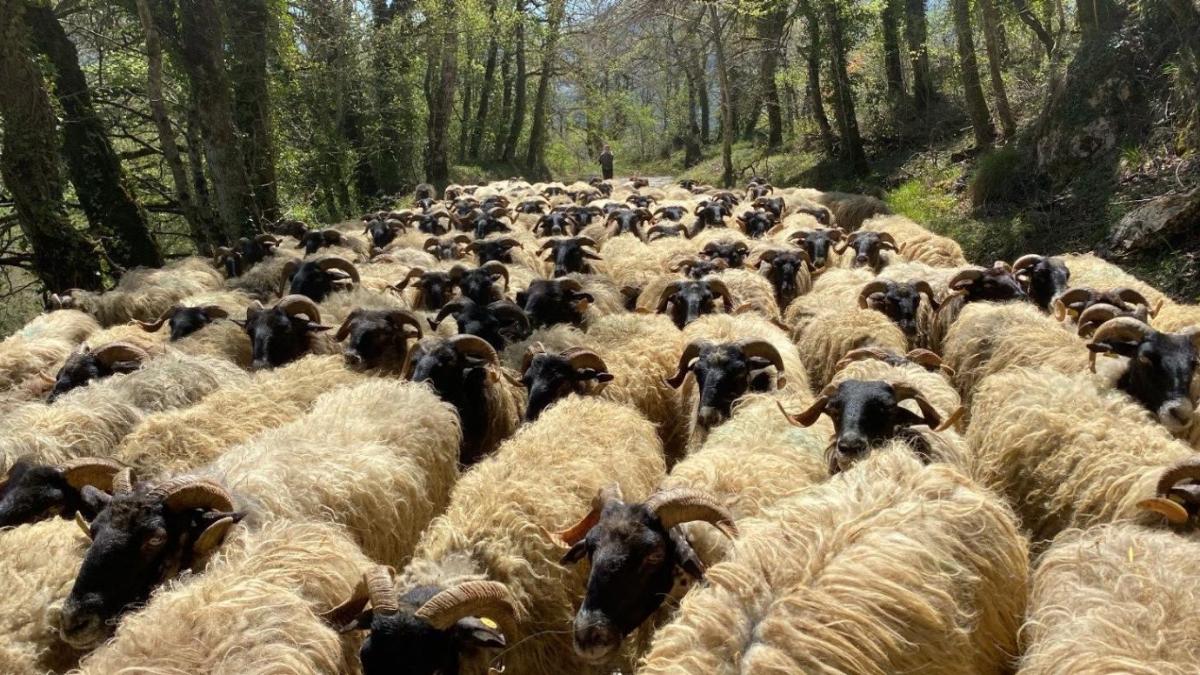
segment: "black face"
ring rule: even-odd
[[[578,229],[575,225],[576,221],[568,214],[564,212],[554,212],[542,216],[534,228],[534,232],[539,236],[562,236],[572,234]]]
[[[584,292],[567,289],[561,283],[551,280],[538,279],[532,282],[526,290],[517,294],[517,303],[528,315],[532,326],[537,327],[549,326],[562,323],[576,325],[580,325],[584,317],[579,305],[583,301],[594,301],[593,295]]]
[[[308,320],[302,316],[291,316],[279,308],[260,309],[251,307],[247,311],[246,320],[241,323],[252,344],[252,369],[274,368],[295,360],[308,351],[310,334],[326,330],[330,328]]]
[[[428,310],[437,310],[444,306],[452,294],[455,285],[448,273],[442,272],[427,272],[420,277],[417,284],[421,291],[422,307]]]
[[[509,344],[527,338],[530,332],[530,324],[527,316],[521,308],[512,302],[498,301],[483,306],[468,299],[461,299],[457,308],[450,312],[455,318],[459,333],[479,336],[499,352]],[[444,307],[439,315],[440,318],[449,308]]]
[[[449,231],[449,227],[445,221],[445,216],[440,214],[434,214],[430,213],[422,215],[418,218],[418,230],[424,233],[440,236]]]
[[[807,231],[803,239],[802,243],[804,247],[815,267],[820,268],[825,267],[828,261],[829,252],[835,243],[831,236],[831,230],[820,229],[816,230]]]
[[[755,205],[760,206],[772,214],[777,218],[781,218],[786,203],[782,197],[769,198],[763,197],[755,200]]]
[[[70,519],[84,506],[79,490],[71,486],[58,468],[37,464],[23,457],[11,466],[0,492],[0,528],[33,523],[59,516]],[[84,511],[87,516],[95,515],[89,510]]]
[[[654,201],[654,199],[648,196],[638,195],[630,195],[626,200],[626,202],[639,208],[648,208]]]
[[[484,662],[506,645],[505,637],[475,617],[464,618],[447,630],[437,630],[425,620],[415,617],[411,607],[420,607],[441,589],[430,587],[419,587],[410,591],[400,598],[400,610],[394,614],[371,613],[365,616],[362,627],[371,630],[359,651],[364,675],[391,675],[402,672],[411,675],[455,675],[460,672],[464,661]]]
[[[318,303],[326,299],[334,290],[336,277],[331,273],[322,269],[316,262],[309,261],[302,263],[290,279],[289,294],[303,295]]]
[[[507,201],[505,198],[498,195],[485,197],[480,206],[483,211],[490,211],[495,208],[503,208],[507,206]]]
[[[388,221],[378,220],[373,220],[368,224],[367,229],[371,237],[374,246],[380,248],[385,247],[396,239],[396,230]]]
[[[598,372],[591,368],[575,369],[567,359],[557,354],[539,354],[532,359],[529,366],[522,375],[522,383],[528,393],[528,398],[525,416],[525,421],[535,421],[543,411],[556,401],[572,393],[583,394],[586,390],[586,385],[591,382],[604,382],[612,380],[612,374]]]
[[[854,241],[847,247],[854,252],[854,258],[852,266],[857,267],[867,266],[878,271],[883,265],[881,250],[882,241],[876,232],[859,232]]]
[[[91,524],[92,542],[81,565],[73,589],[63,605],[60,631],[64,640],[76,647],[90,646],[107,636],[112,627],[112,620],[131,606],[145,601],[156,586],[193,564],[193,545],[202,531],[219,518],[238,515],[197,509],[178,512],[169,510],[161,500],[141,490],[111,497],[104,493],[85,488],[85,497],[98,512]]]
[[[492,234],[502,232],[510,232],[511,228],[507,224],[495,217],[485,215],[474,219],[473,226],[474,235],[476,239],[483,239]]]
[[[738,269],[742,267],[749,253],[747,245],[743,242],[710,242],[704,247],[702,255],[710,259],[723,259],[730,268]]]
[[[238,244],[235,250],[239,255],[238,267],[241,272],[263,260],[270,254],[272,249],[267,245],[257,240],[243,237],[239,239]]]
[[[496,261],[508,264],[514,263],[511,254],[511,249],[518,244],[514,240],[506,239],[497,240],[479,241],[474,242],[477,260],[480,265],[490,261]]]
[[[227,277],[232,278],[240,276],[244,271],[244,267],[242,263],[241,255],[236,251],[226,255],[223,261],[225,272]]]
[[[176,341],[193,333],[208,325],[213,320],[202,307],[187,307],[179,309],[169,320],[170,341]]]
[[[843,469],[866,455],[870,448],[894,437],[900,428],[924,423],[924,419],[908,410],[899,406],[894,389],[890,384],[880,381],[849,380],[839,384],[835,393],[826,404],[825,411],[834,422],[836,431],[836,462]]]
[[[886,292],[874,294],[869,298],[869,306],[885,314],[910,338],[916,335],[918,331],[917,316],[922,296],[910,283],[895,283],[890,284]]]
[[[734,345],[708,345],[701,350],[698,358],[691,367],[699,393],[698,399],[697,420],[700,426],[707,428],[716,426],[730,417],[733,403],[748,392],[762,390],[755,374],[771,365],[768,360],[760,357],[748,357]]]
[[[755,212],[748,212],[743,215],[742,223],[745,233],[752,238],[762,238],[774,225],[774,221],[771,215],[765,212],[757,211]]]
[[[675,569],[682,561],[674,541],[657,517],[641,504],[627,504],[610,499],[603,508],[600,520],[581,541],[574,545],[563,558],[564,563],[576,562],[586,556],[591,564],[584,598],[574,621],[574,645],[577,653],[590,661],[603,661],[618,650],[624,637],[635,630],[659,608],[672,589]]]
[[[356,368],[374,368],[386,365],[393,367],[397,367],[403,364],[407,348],[407,338],[406,327],[390,312],[382,310],[355,310],[351,316],[346,331],[344,354],[347,364]]]
[[[534,200],[527,200],[519,203],[516,210],[521,214],[540,214],[545,212],[546,206],[545,202]]]
[[[796,209],[796,213],[804,213],[810,215],[819,223],[823,225],[829,225],[831,221],[831,214],[829,210],[825,208],[812,207],[808,206],[801,206]]]
[[[673,222],[680,222],[686,213],[686,209],[681,206],[665,206],[667,207],[662,207],[657,210],[662,217]]]
[[[462,257],[459,243],[454,241],[439,241],[435,244],[431,244],[426,250],[436,259],[440,261],[451,260],[456,260]]]
[[[584,249],[585,244],[577,238],[555,240],[551,248],[554,264],[553,277],[559,277],[572,273],[581,273],[585,274],[593,272],[586,260],[587,255]]]
[[[303,247],[306,255],[312,255],[322,248],[332,244],[333,240],[325,234],[328,231],[313,231],[305,234],[300,243]]]
[[[91,352],[72,354],[57,373],[54,385],[47,398],[47,403],[53,403],[61,396],[73,389],[87,385],[94,380],[110,376],[117,373],[127,373],[137,369],[141,364],[128,362],[117,362],[109,365],[99,359]]]
[[[1129,358],[1128,368],[1118,382],[1119,388],[1137,399],[1158,418],[1159,422],[1173,431],[1185,429],[1194,419],[1194,405],[1190,396],[1190,386],[1198,365],[1198,351],[1188,336],[1153,331],[1141,342],[1127,341],[1109,343],[1113,352]]]
[[[694,228],[696,232],[700,232],[705,226],[720,227],[724,227],[724,217],[730,214],[729,208],[722,202],[708,202],[703,206],[698,208],[696,212],[697,217]]]
[[[1067,290],[1070,275],[1070,271],[1062,260],[1050,257],[1043,257],[1040,261],[1022,271],[1028,275],[1028,294],[1035,303],[1044,310],[1048,309],[1054,297]]]
[[[690,190],[695,187],[698,183],[696,180],[691,179],[684,179],[677,182],[681,187],[687,190]]]
[[[615,228],[614,237],[621,234],[630,233],[641,238],[640,224],[646,219],[646,212],[637,210],[627,209],[623,209],[610,214],[611,219],[610,223],[615,224]]]
[[[965,287],[968,301],[987,301],[1000,302],[1014,300],[1023,300],[1028,297],[1012,273],[1004,269],[992,267],[984,270],[983,275]]]
[[[432,196],[429,196],[418,199],[414,204],[424,212],[426,212],[432,208],[436,203]]]
[[[465,217],[471,214],[478,206],[477,201],[472,198],[461,198],[455,200],[452,207],[452,212],[461,217]]]
[[[678,293],[673,296],[669,309],[669,315],[677,327],[681,329],[702,316],[716,312],[717,303],[724,299],[706,283],[702,281],[688,281],[683,284]]]
[[[463,273],[457,282],[462,295],[480,304],[486,304],[500,298],[501,294],[495,285],[495,278],[492,271],[479,267]]]
[[[699,280],[707,276],[720,273],[728,268],[728,263],[719,258],[713,259],[697,258],[689,263],[686,269],[687,276],[692,279]]]
[[[767,276],[774,288],[777,302],[780,307],[785,307],[793,301],[798,295],[797,274],[808,265],[806,260],[799,252],[779,252],[769,261],[762,263],[768,266],[767,271]]]
[[[573,220],[577,225],[574,226],[574,233],[578,233],[578,231],[590,224],[594,220],[601,215],[601,211],[595,207],[575,206],[570,206],[565,211]]]
[[[455,406],[459,414],[463,435],[460,451],[460,461],[464,464],[470,464],[482,457],[482,443],[486,430],[488,409],[485,391],[488,375],[486,362],[478,357],[466,355],[456,350],[446,340],[433,343],[423,343],[414,349],[412,357],[413,368],[410,379],[415,383],[427,382],[443,400]]]

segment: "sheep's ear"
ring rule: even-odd
[[[560,560],[560,564],[565,565],[574,564],[580,561],[586,556],[587,550],[586,540],[580,540],[570,547]]]
[[[308,321],[305,327],[306,330],[310,332],[322,332],[327,331],[332,329],[332,326],[329,326],[310,321]]]
[[[483,619],[475,617],[467,617],[456,622],[456,638],[467,646],[478,648],[503,649],[507,644],[506,639],[496,623],[488,619]]]
[[[92,520],[99,512],[108,505],[111,500],[111,495],[91,485],[84,485],[80,492],[82,507],[80,511],[88,521]]]

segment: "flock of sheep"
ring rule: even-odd
[[[414,202],[321,230],[284,220],[215,254],[125,274],[113,291],[49,296],[46,310],[0,347],[0,672],[517,674],[612,673],[1200,673],[1199,604],[1187,575],[1200,557],[1200,466],[1193,384],[1200,341],[1200,307],[1177,303],[1094,255],[1036,256],[980,267],[967,263],[959,246],[864,196],[773,187],[759,179],[734,192],[688,183],[657,189],[635,178],[626,183],[531,184],[516,179],[482,186],[418,187]]]

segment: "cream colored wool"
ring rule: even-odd
[[[806,321],[819,313],[836,310],[849,310],[858,307],[858,297],[863,286],[876,278],[871,270],[864,268],[849,269],[841,268],[830,268],[814,279],[811,292],[799,297],[789,305],[784,315],[783,323],[788,325],[795,331]]]
[[[562,278],[574,279],[582,285],[582,292],[591,294],[594,299],[584,312],[584,325],[589,325],[607,316],[626,313],[625,304],[625,298],[619,287],[612,283],[607,276],[596,274],[581,274],[571,273]]]
[[[888,675],[902,672],[956,675],[1006,672],[1017,652],[1016,635],[1025,604],[1028,551],[1008,506],[947,465],[921,465],[905,448],[877,453],[829,481],[776,504],[761,517],[745,522],[727,560],[707,570],[706,583],[685,596],[675,620],[659,632],[638,673],[689,673],[713,675],[820,672]]]
[[[212,461],[227,449],[264,430],[283,425],[306,413],[321,394],[362,381],[366,377],[347,370],[339,356],[307,356],[277,369],[260,371],[241,381],[229,382],[193,407],[153,414],[122,440],[114,458],[136,468],[140,475],[172,474],[191,470]]]
[[[243,369],[248,369],[252,361],[252,347],[249,337],[241,326],[227,320],[216,320],[200,330],[177,341],[168,343],[168,351],[175,350],[185,354],[201,357],[206,357],[225,360]],[[239,317],[241,313],[231,313],[231,316]]]
[[[0,423],[0,464],[5,468],[22,455],[31,455],[42,463],[57,464],[72,458],[111,455],[124,437],[148,414],[192,405],[226,384],[246,380],[246,375],[234,365],[221,360],[173,353],[149,362],[142,368],[127,375],[115,375],[68,392],[51,405],[39,402],[26,404],[15,409]]]
[[[834,223],[849,232],[856,230],[868,219],[879,214],[889,214],[890,210],[885,203],[878,199],[867,195],[836,192],[823,192],[817,197],[816,201],[830,209],[834,217]]]
[[[392,292],[379,292],[360,285],[350,290],[332,293],[317,305],[320,312],[321,324],[334,328],[327,335],[317,334],[318,336],[331,339],[336,330],[346,318],[356,309],[377,310],[410,309],[410,307],[399,294]],[[332,346],[334,352],[341,352],[341,345]],[[428,323],[421,328],[428,331]]]
[[[342,638],[317,616],[345,598],[361,576],[361,570],[371,563],[341,531],[328,525],[280,520],[252,532],[239,528],[203,572],[170,582],[156,591],[145,608],[125,617],[111,640],[83,659],[79,673],[97,675],[118,672],[134,672],[152,675],[180,675],[184,673],[209,673],[214,675],[329,674],[358,672],[357,640]]]
[[[730,269],[711,276],[725,283],[731,294],[735,311],[742,312],[749,311],[760,315],[768,319],[777,321],[781,318],[780,309],[775,299],[774,288],[769,280],[756,272],[744,269]]]
[[[807,366],[809,379],[818,390],[831,380],[837,363],[852,350],[867,347],[877,347],[896,353],[906,353],[908,346],[908,340],[902,331],[885,315],[878,311],[853,307],[848,309],[821,311],[806,321],[798,322],[793,334],[802,361]]]
[[[8,390],[21,384],[29,378],[43,372],[52,376],[78,344],[100,328],[94,318],[76,310],[60,310],[37,316],[18,331],[0,343],[0,391]]]
[[[1195,326],[1200,326],[1200,306],[1193,304],[1172,303],[1165,305],[1151,321],[1154,327],[1161,331],[1178,333]]]
[[[59,615],[63,601],[70,592],[89,541],[73,521],[55,518],[34,524],[0,530],[0,588],[4,589],[0,596],[0,671],[8,675],[36,675],[49,672],[61,673],[74,666],[81,654],[58,639]]]
[[[662,261],[664,256],[660,249],[660,240],[648,245],[632,236],[620,236],[605,241],[599,251],[603,261],[593,261],[592,265],[596,271],[607,275],[619,288],[625,286],[644,287],[648,281],[664,272]]]
[[[877,380],[906,385],[921,393],[945,420],[962,405],[959,394],[954,387],[940,371],[931,371],[911,362],[896,366],[877,360],[871,359],[851,362],[832,377],[831,384],[838,384],[847,380]],[[919,413],[918,409],[913,406],[912,411]]]
[[[444,508],[458,473],[457,464],[461,434],[454,410],[424,385],[375,379],[321,395],[307,415],[228,450],[200,473],[217,477],[223,485],[249,502],[254,517],[266,521],[279,518],[328,522],[343,526],[368,556],[383,563],[399,565],[406,561],[426,524]]]
[[[519,635],[505,636],[510,647],[503,656],[507,671],[524,675],[597,674],[612,672],[579,659],[573,651],[569,627],[584,590],[586,565],[564,566],[558,563],[564,552],[545,533],[563,531],[585,516],[599,488],[616,483],[627,500],[644,500],[661,480],[665,469],[662,452],[652,424],[630,407],[596,398],[572,397],[548,409],[535,423],[525,426],[493,455],[472,468],[457,484],[445,514],[436,519],[423,536],[412,561],[397,579],[401,593],[417,585],[452,586],[468,579],[488,579],[505,584],[516,603]],[[472,663],[460,667],[460,675],[484,675],[486,664]]]
[[[947,268],[965,266],[967,262],[960,245],[952,239],[935,234],[904,216],[898,215],[877,215],[864,222],[861,229],[865,231],[884,232],[892,235],[898,247],[902,247],[898,257],[904,260],[923,263],[933,267]]]
[[[1124,394],[1107,388],[1101,378],[1085,373],[1070,375],[1043,369],[1014,368],[984,379],[975,392],[966,439],[977,462],[977,474],[982,482],[1010,500],[1035,542],[1051,539],[1064,528],[1090,526],[1130,517],[1138,513],[1137,502],[1153,496],[1156,483],[1163,470],[1193,453],[1192,448],[1173,438],[1142,406]]]
[[[245,270],[240,276],[227,279],[224,283],[228,289],[239,291],[267,305],[280,297],[281,276],[283,269],[289,261],[301,259],[303,251],[295,249],[295,239],[285,238],[284,243],[262,261]]]
[[[78,308],[95,317],[102,326],[125,324],[132,319],[151,321],[182,299],[196,294],[221,288],[223,281],[221,273],[213,267],[209,260],[197,257],[188,257],[158,269],[136,268],[125,273],[115,288],[103,293],[77,291],[73,294]]]
[[[1195,635],[1200,612],[1192,570],[1200,553],[1200,542],[1193,536],[1130,523],[1120,523],[1062,532],[1042,557],[1033,574],[1028,619],[1021,633],[1025,651],[1019,672],[1023,675],[1098,675],[1118,672],[1133,675],[1189,675],[1200,671],[1200,646]]]
[[[1033,305],[1026,303],[997,303],[980,302],[967,304],[951,327],[943,344],[944,363],[955,370],[955,384],[966,402],[970,402],[972,393],[986,376],[1016,367],[1043,367],[1069,374],[1086,372],[1089,367],[1089,353],[1085,342]]]
[[[1165,307],[1173,303],[1168,296],[1154,287],[1126,272],[1118,266],[1089,253],[1084,254],[1071,254],[1060,256],[1070,271],[1069,287],[1083,287],[1106,290],[1124,287],[1132,288],[1142,294],[1153,306],[1162,301]]]
[[[112,342],[127,342],[146,351],[152,357],[161,356],[166,350],[169,337],[169,330],[162,330],[153,333],[147,332],[136,324],[128,323],[121,325],[111,326],[92,333],[84,343],[94,350]]]

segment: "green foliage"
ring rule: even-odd
[[[979,157],[969,185],[969,197],[974,207],[981,207],[991,204],[1016,202],[1023,197],[1028,197],[1029,190],[1033,187],[1029,178],[1030,172],[1023,154],[1014,144],[988,151]]]

